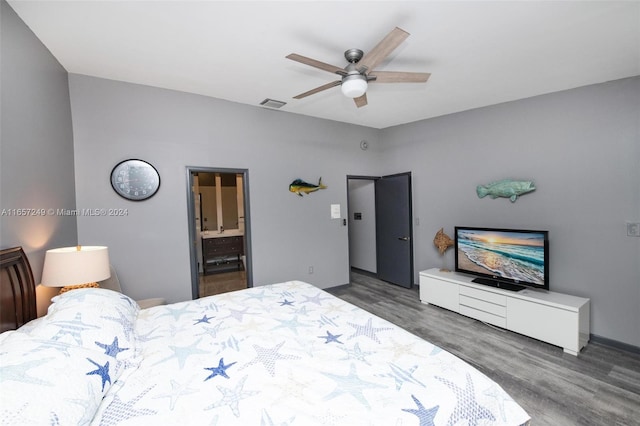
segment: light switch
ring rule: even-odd
[[[331,219],[338,219],[341,217],[341,213],[340,204],[332,204],[331,207]]]

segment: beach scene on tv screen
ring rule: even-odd
[[[505,232],[478,230],[458,230],[458,268],[467,271],[497,276],[516,281],[544,285],[544,233]]]

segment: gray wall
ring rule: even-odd
[[[484,226],[546,229],[550,231],[550,286],[552,290],[591,298],[591,327],[594,334],[640,347],[640,238],[626,237],[625,221],[640,222],[640,77],[606,83],[465,112],[382,130],[385,174],[401,168],[413,171],[414,215],[421,224],[415,228],[415,271],[441,265],[442,261],[432,243],[433,237],[441,226],[452,237],[454,225]],[[475,193],[475,186],[504,178],[534,179],[538,189],[512,203],[506,199],[479,199]],[[453,267],[453,249],[445,254],[448,266]]]
[[[77,241],[76,217],[51,214],[48,209],[75,209],[75,194],[73,141],[67,72],[17,16],[11,7],[3,0],[0,5],[1,9],[1,82],[0,189],[0,209],[45,209],[45,215],[12,216],[7,210],[0,218],[0,248],[22,246],[28,256],[37,284],[40,280],[43,263],[44,253],[47,249],[75,245]],[[38,310],[41,314],[48,304],[48,298],[52,293],[51,289],[38,288]]]
[[[342,216],[346,218],[347,187],[345,177],[349,174],[369,174],[377,168],[378,130],[274,111],[190,94],[71,74],[70,81],[75,147],[76,193],[78,208],[123,208],[129,210],[125,217],[78,217],[78,240],[84,244],[106,244],[121,280],[124,292],[135,298],[161,296],[172,302],[191,299],[189,259],[186,172],[186,166],[249,169],[254,286],[294,279],[303,279],[323,288],[349,283],[347,227],[330,218],[330,204],[341,204]],[[117,163],[125,158],[139,158],[148,161],[158,169],[161,176],[161,188],[155,196],[144,202],[130,202],[116,195],[109,184],[109,173]],[[297,177],[315,184],[321,176],[328,188],[303,197],[290,193],[287,186]],[[371,148],[364,152],[358,147],[362,138],[371,141]],[[314,275],[308,274],[308,266],[314,266]]]

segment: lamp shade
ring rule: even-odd
[[[49,250],[45,253],[44,265],[41,284],[48,287],[59,287],[79,285],[104,280],[110,277],[110,273],[108,248],[103,246],[79,246],[75,247],[68,247]]]
[[[342,93],[346,96],[352,98],[357,98],[363,95],[366,91],[368,86],[367,79],[363,75],[357,74],[351,74],[345,77],[344,76],[341,86]]]

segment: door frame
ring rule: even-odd
[[[187,188],[187,199],[188,233],[190,263],[192,290],[192,299],[199,299],[199,279],[198,262],[194,239],[196,230],[195,221],[195,210],[194,212],[195,201],[192,189],[194,184],[193,179],[193,173],[217,173],[240,174],[243,176],[243,195],[245,227],[244,234],[245,256],[245,270],[247,283],[247,287],[253,287],[252,260],[251,237],[251,231],[249,185],[249,173],[248,169],[225,168],[213,167],[186,166]]]
[[[410,253],[411,273],[412,281],[411,285],[415,286],[414,256],[415,250],[414,252],[413,223],[413,196],[412,171],[404,172],[381,176],[353,175],[346,175],[347,199],[347,213],[348,217],[352,213],[350,208],[349,199],[350,201],[349,180],[369,180],[374,182],[382,178],[403,175],[408,175],[410,180],[409,202],[410,224]],[[376,265],[376,271],[375,274],[367,271],[362,271],[378,278],[378,268]],[[377,266],[379,254],[378,252],[376,242],[376,263]],[[349,255],[349,273],[351,270],[351,263],[350,252]],[[348,246],[351,247],[350,235],[348,232]],[[374,188],[374,200],[377,196]],[[376,231],[376,241],[378,236]],[[376,223],[378,219],[376,214]]]

